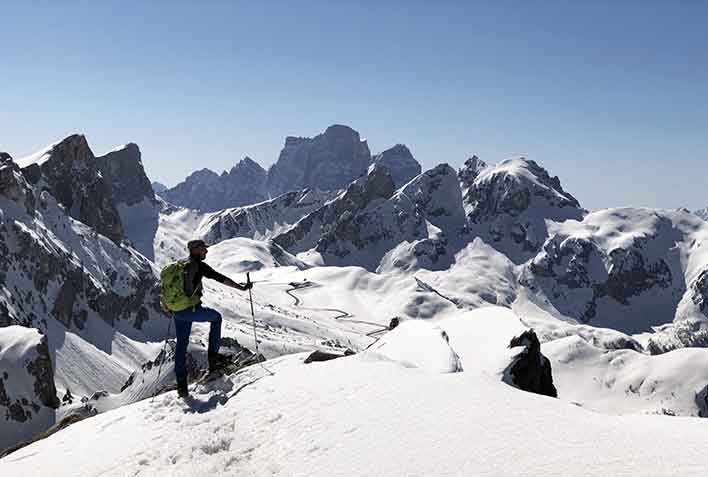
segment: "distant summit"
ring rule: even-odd
[[[276,163],[268,171],[268,191],[274,196],[285,192],[310,188],[325,190],[334,190],[344,188],[353,180],[365,174],[371,162],[371,154],[366,141],[361,139],[359,133],[350,127],[342,125],[332,125],[323,133],[312,138],[300,137],[288,137]]]
[[[228,172],[224,171],[221,175],[207,168],[196,171],[189,176],[183,182],[172,188],[161,191],[159,195],[172,204],[198,210],[202,212],[213,212],[225,209],[247,205],[267,200],[266,180],[267,174],[263,168],[249,157],[245,157]]]
[[[394,181],[396,188],[403,186],[409,181],[421,173],[422,169],[420,164],[415,159],[408,148],[402,144],[398,144],[393,147],[375,156],[373,161],[388,168]]]
[[[153,181],[151,184],[152,190],[153,188],[154,193],[158,194],[168,189],[168,187],[161,183],[157,181]]]

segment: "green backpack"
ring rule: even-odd
[[[184,290],[185,268],[190,260],[182,260],[170,264],[163,268],[160,275],[161,282],[160,291],[160,299],[163,307],[172,312],[176,312],[184,310],[200,303],[200,298],[195,292],[191,297],[186,294]]]

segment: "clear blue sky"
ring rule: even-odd
[[[708,202],[708,1],[557,1],[421,2],[351,1],[341,2],[195,2],[4,2],[0,51],[0,148],[19,158],[73,132],[85,133],[96,154],[130,141],[140,144],[148,176],[172,186],[192,171],[206,166],[220,173],[247,154],[266,167],[275,161],[286,135],[313,136],[335,122],[357,128],[375,153],[400,142],[408,145],[425,169],[445,161],[457,168],[473,152],[490,163],[521,153],[545,166],[587,208],[633,205],[638,206],[700,208]]]

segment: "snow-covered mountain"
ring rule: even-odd
[[[16,160],[17,164],[22,168],[27,180],[39,190],[46,189],[63,205],[71,216],[117,242],[124,238],[124,232],[118,211],[112,197],[111,185],[101,173],[100,166],[83,135],[73,135],[31,156]]]
[[[535,162],[522,158],[508,159],[494,166],[486,167],[474,156],[465,165],[459,173],[464,191],[463,202],[468,219],[470,230],[473,235],[482,237],[485,241],[504,253],[517,264],[526,261],[538,252],[548,237],[547,221],[560,222],[570,219],[580,220],[586,213],[573,196],[564,191],[557,177],[551,177],[548,172]]]
[[[708,206],[707,208],[701,209],[694,212],[695,214],[696,215],[704,220],[707,220],[708,222]]]
[[[202,212],[213,212],[225,209],[256,203],[268,199],[266,184],[266,171],[257,163],[247,156],[234,166],[229,172],[225,171],[220,175],[206,168],[193,173],[181,183],[172,188],[159,192],[159,195],[172,204],[198,210]]]
[[[117,244],[97,231],[67,215],[67,211],[50,192],[39,188],[44,183],[42,179],[33,187],[15,162],[6,157],[0,166],[0,326],[0,335],[5,336],[14,324],[43,333],[54,368],[54,375],[44,374],[54,380],[43,385],[55,386],[61,395],[70,390],[75,394],[92,393],[98,389],[118,389],[131,371],[153,352],[148,341],[160,339],[165,329],[158,302],[158,283],[153,265],[135,250],[122,244]],[[25,435],[44,430],[46,419],[23,421]],[[90,204],[86,201],[82,210],[89,217],[102,217],[85,208]],[[77,197],[76,193],[67,192],[67,197]],[[75,164],[68,162],[64,167],[73,168]],[[97,228],[115,230],[97,224]],[[94,204],[101,208],[105,203]]]
[[[287,192],[304,189],[337,190],[345,187],[353,180],[364,174],[371,162],[371,154],[366,141],[361,139],[359,133],[348,126],[340,125],[332,125],[322,133],[313,138],[288,136],[277,161],[268,171],[268,187],[271,195],[275,196]]]
[[[708,318],[705,313],[708,288],[704,283],[708,274],[708,254],[703,248],[708,238],[708,224],[687,212],[663,210],[626,209],[611,209],[590,214],[581,221],[570,220],[553,226],[550,239],[543,245],[543,250],[524,267],[521,283],[542,298],[536,301],[577,321],[631,333],[649,331],[652,327],[674,322],[674,326],[664,329],[661,335],[649,339],[650,348],[656,353],[677,346],[708,346]],[[672,331],[676,342],[665,340]],[[693,332],[681,333],[687,327]]]

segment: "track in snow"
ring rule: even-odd
[[[347,312],[346,311],[334,308],[324,308],[308,307],[302,306],[303,300],[293,293],[295,291],[321,286],[315,283],[309,281],[301,283],[290,282],[291,288],[284,291],[294,300],[294,306],[304,309],[314,311],[321,311],[335,313],[334,319],[340,321],[346,321],[352,323],[378,327],[379,329],[367,333],[365,335],[373,338],[374,336],[389,330],[388,326],[384,326],[377,323],[367,321],[350,319],[354,316]]]

